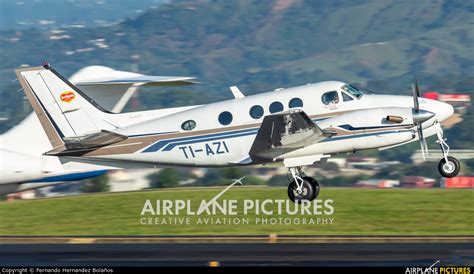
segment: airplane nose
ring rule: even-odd
[[[454,114],[454,110],[453,106],[447,103],[441,102],[439,102],[439,105],[438,105],[436,110],[438,118],[438,121],[443,121],[450,117],[450,116]]]
[[[447,117],[445,118],[448,118],[454,114],[454,107],[450,104],[446,104],[446,110],[447,108],[446,113]]]
[[[423,109],[427,110],[430,112],[435,114],[438,121],[441,122],[445,120],[450,117],[454,113],[454,109],[453,106],[447,103],[442,102],[434,100],[427,100],[425,104],[423,105]]]

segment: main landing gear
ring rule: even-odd
[[[443,136],[443,132],[444,131],[440,130],[437,132],[437,136],[438,140],[436,141],[440,146],[443,154],[443,158],[439,161],[438,168],[439,173],[444,177],[449,178],[451,178],[457,176],[460,170],[460,164],[458,160],[454,157],[450,156],[448,156],[449,152],[449,147],[446,142],[446,140]]]
[[[319,184],[314,178],[306,176],[300,167],[290,167],[289,170],[293,179],[290,183],[288,187],[288,196],[290,200],[294,202],[301,203],[302,200],[306,200],[311,201],[315,199],[319,194],[320,188]]]

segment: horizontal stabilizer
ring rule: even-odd
[[[54,149],[45,153],[46,155],[63,156],[79,155],[85,152],[125,140],[127,136],[105,130],[102,131],[81,136],[67,137],[63,138],[64,144],[63,146]]]

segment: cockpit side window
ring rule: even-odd
[[[324,93],[322,96],[322,102],[326,105],[333,104],[337,104],[339,101],[339,97],[337,91],[331,91]]]
[[[342,92],[342,97],[344,102],[353,100],[353,98],[346,93],[344,92]]]
[[[364,94],[365,93],[361,90],[351,85],[347,84],[342,87],[342,90],[346,92],[352,96],[358,99],[360,99]]]

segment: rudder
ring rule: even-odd
[[[18,79],[29,101],[37,115],[50,141],[54,148],[65,147],[72,147],[79,148],[77,142],[81,143],[85,140],[89,140],[93,135],[95,140],[99,137],[103,136],[104,129],[110,128],[110,123],[106,122],[105,116],[112,115],[96,103],[47,64],[46,65],[37,67],[25,68],[15,70]],[[102,143],[103,138],[99,138],[101,144],[95,145],[98,146],[109,142]]]

